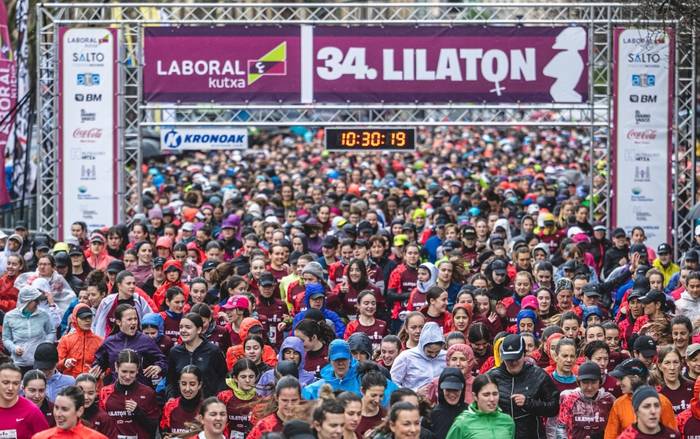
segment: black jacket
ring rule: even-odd
[[[620,265],[619,263],[622,258],[628,258],[629,254],[629,247],[627,246],[621,249],[620,249],[613,246],[606,250],[604,258],[603,267],[602,277],[606,277],[616,268]]]
[[[180,396],[178,383],[181,370],[188,365],[196,365],[204,375],[202,392],[204,397],[216,396],[219,391],[226,389],[225,380],[227,368],[224,356],[220,349],[214,344],[208,341],[203,341],[193,352],[189,352],[184,345],[178,345],[172,348],[168,356],[168,381],[167,394],[169,398]]]
[[[454,406],[449,404],[444,397],[444,390],[439,387],[446,378],[450,377],[459,381],[464,386],[465,386],[465,379],[462,373],[459,369],[448,367],[443,370],[438,381],[438,404],[432,409],[431,416],[432,431],[437,439],[445,439],[456,417],[467,408],[467,404],[464,402],[465,398],[465,387],[463,386],[460,396],[459,403]]]
[[[540,421],[540,417],[552,417],[558,415],[559,407],[559,392],[551,379],[543,369],[529,363],[525,363],[520,373],[514,376],[507,371],[505,364],[491,370],[488,373],[497,385],[499,392],[499,405],[503,412],[511,416],[515,422],[516,432],[515,439],[544,439],[546,435],[543,426]],[[523,394],[526,398],[525,404],[521,407],[516,406],[510,397],[514,394]]]

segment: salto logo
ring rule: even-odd
[[[176,130],[172,129],[165,134],[164,139],[164,145],[169,149],[175,149],[179,148],[182,143],[182,137]]]

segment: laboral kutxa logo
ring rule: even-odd
[[[287,41],[281,43],[258,59],[251,60],[247,60],[247,81],[249,86],[263,76],[285,76],[287,72],[287,65],[286,61],[287,53]]]

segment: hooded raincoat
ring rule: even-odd
[[[423,328],[419,340],[419,344],[417,347],[401,352],[394,362],[391,369],[391,376],[393,381],[401,387],[407,387],[415,390],[431,382],[435,377],[439,376],[445,365],[446,359],[446,354],[445,350],[441,350],[439,354],[434,358],[429,357],[424,353],[424,348],[427,344],[436,343],[444,343],[443,331],[435,322],[427,322]]]
[[[229,347],[226,352],[226,364],[229,371],[231,369],[237,360],[244,357],[244,350],[243,343]],[[262,324],[256,319],[251,317],[247,317],[242,320],[239,331],[240,338],[244,343],[252,327],[258,326],[262,329]],[[267,344],[263,346],[262,361],[269,366],[273,368],[277,365],[277,355],[274,349]]]
[[[48,313],[38,308],[32,312],[24,310],[29,303],[42,297],[42,293],[36,289],[29,286],[23,286],[19,292],[16,308],[6,314],[3,323],[2,339],[5,347],[11,355],[12,360],[17,366],[24,367],[32,366],[34,362],[34,351],[41,342],[55,342],[55,328]],[[15,353],[18,347],[23,349],[22,356]]]
[[[345,325],[337,313],[328,309],[326,306],[326,298],[323,305],[320,310],[323,314],[326,320],[330,321],[335,330],[336,336],[342,339],[345,331]],[[306,317],[306,311],[297,313],[293,320],[293,328]],[[304,301],[306,308],[309,309],[310,305],[309,301],[311,293],[315,291],[307,286],[305,292]]]
[[[313,400],[318,399],[318,394],[321,388],[325,384],[329,384],[332,388],[334,392],[341,391],[349,391],[361,396],[361,378],[358,374],[358,363],[355,359],[351,359],[348,373],[342,378],[337,378],[334,372],[332,364],[327,365],[320,371],[321,379],[309,385],[302,388],[302,397],[307,400]],[[387,384],[382,401],[382,406],[386,409],[389,405],[391,393],[400,387],[391,380],[387,380]]]
[[[283,361],[284,357],[283,354],[286,349],[292,349],[298,353],[301,359],[298,365],[298,378],[302,388],[315,381],[315,374],[309,372],[304,369],[306,352],[305,354],[302,340],[294,336],[290,336],[284,339],[278,354],[278,361]],[[275,376],[275,370],[271,369],[263,373],[256,387],[256,391],[259,396],[267,396],[271,394],[276,381]]]
[[[99,347],[102,343],[103,339],[95,334],[90,330],[85,331],[80,328],[77,321],[77,312],[84,308],[90,309],[88,305],[80,303],[73,310],[71,317],[71,324],[73,331],[60,338],[58,345],[59,361],[57,366],[58,370],[65,374],[75,377],[82,373],[88,372],[95,358],[95,354]],[[76,361],[72,367],[66,367],[65,363],[67,359],[72,359]]]

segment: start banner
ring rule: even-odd
[[[376,26],[310,26],[148,27],[144,29],[144,98],[148,102],[287,103],[482,103],[585,103],[588,99],[588,30],[582,27]]]

